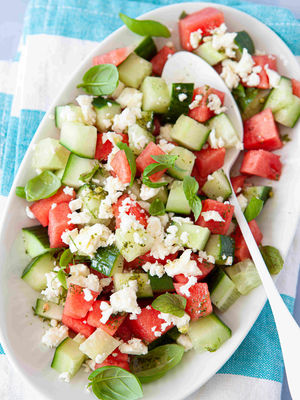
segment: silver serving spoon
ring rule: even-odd
[[[232,188],[232,194],[228,201],[234,206],[235,212],[235,216],[261,279],[263,285],[271,307],[277,328],[285,365],[287,378],[291,395],[294,400],[300,399],[300,381],[298,368],[300,356],[300,329],[284,303],[270,275],[236,197]],[[224,104],[227,108],[227,113],[240,137],[241,141],[243,140],[243,125],[239,110],[229,90],[219,75],[211,66],[198,56],[192,53],[182,51],[174,54],[166,63],[163,71],[162,76],[168,84],[175,83],[194,83],[196,87],[205,85],[206,84],[225,93],[225,100]],[[226,154],[223,169],[230,183],[230,171],[241,150],[234,148],[226,149]]]

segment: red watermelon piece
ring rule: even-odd
[[[149,165],[156,162],[151,156],[163,155],[165,154],[164,152],[159,146],[152,142],[150,142],[147,146],[137,158],[136,161],[136,166],[139,173],[142,174],[145,168]],[[151,181],[155,182],[159,180],[166,171],[168,169],[164,169],[164,170],[158,172],[154,174],[149,177]]]
[[[290,80],[292,81],[292,87],[293,93],[295,96],[300,97],[300,81],[299,81],[295,79]]]
[[[115,349],[113,353],[108,356],[101,364],[97,364],[95,365],[95,369],[97,369],[106,366],[114,366],[122,368],[130,372],[129,363],[129,356],[120,352],[119,349]]]
[[[206,177],[222,167],[224,165],[225,155],[226,151],[224,147],[215,149],[210,148],[199,150],[201,151],[195,151],[196,159],[195,163],[197,167],[199,173],[202,178]]]
[[[251,258],[251,256],[246,243],[240,230],[238,226],[235,231],[232,235],[235,241],[235,260],[238,262],[247,259],[247,258]],[[248,224],[251,231],[258,246],[260,244],[263,238],[263,235],[260,230],[256,221],[255,220],[251,220]]]
[[[279,180],[281,175],[282,165],[280,160],[280,156],[265,150],[259,149],[261,150],[251,150],[245,153],[240,170],[241,174],[254,175],[274,180]]]
[[[115,155],[110,163],[111,166],[113,170],[119,179],[123,184],[130,183],[131,179],[131,170],[126,154],[124,150],[119,150]]]
[[[102,317],[102,312],[100,308],[101,300],[97,300],[92,306],[92,310],[88,312],[87,319],[87,323],[92,326],[98,328],[100,328],[112,336],[113,336],[124,321],[126,318],[126,314],[124,314],[112,315],[109,319],[105,324],[101,323],[100,320]],[[105,302],[109,304],[108,300]]]
[[[112,64],[116,66],[117,66],[123,62],[129,55],[132,51],[132,46],[127,46],[129,47],[118,48],[103,54],[93,57],[93,66],[101,64]]]
[[[243,175],[238,175],[240,176],[232,177],[230,178],[233,189],[235,193],[235,194],[239,194],[241,192],[245,182],[245,180],[247,177]]]
[[[77,226],[73,224],[69,224],[69,220],[68,215],[71,212],[68,203],[60,203],[54,208],[49,210],[49,221],[48,232],[50,244],[50,248],[66,247],[67,245],[62,241],[61,237],[63,232],[67,230],[73,230]]]
[[[87,301],[85,298],[86,296],[84,288],[78,285],[71,284],[68,289],[66,300],[64,307],[64,314],[67,316],[78,319],[85,318],[88,312],[94,303],[100,292],[97,292],[87,289],[88,296],[92,295],[92,299]]]
[[[126,199],[130,199],[130,203],[128,206],[129,208],[127,212],[126,210],[126,214],[135,216],[136,220],[143,226],[146,228],[148,224],[147,220],[148,220],[149,215],[147,211],[140,206],[135,200],[131,199],[129,195],[123,194],[113,206],[113,213],[116,219],[116,229],[120,227],[120,225],[121,221],[119,216],[120,214],[119,208],[123,205],[123,201]]]
[[[207,199],[202,202],[202,211],[196,223],[196,224],[201,226],[206,227],[214,234],[218,234],[225,235],[227,232],[234,213],[234,206],[220,202],[211,199]],[[203,216],[203,212],[208,212],[210,211],[215,211],[221,216],[224,221],[218,221],[210,220],[206,221]]]
[[[190,316],[192,321],[208,315],[212,312],[212,306],[209,292],[207,283],[201,283],[203,282],[194,284],[189,290],[190,296],[185,296],[187,295],[181,293],[180,288],[185,284],[175,283],[174,285],[176,292],[187,299],[186,311]]]
[[[113,147],[112,143],[108,140],[106,140],[103,144],[103,133],[98,133],[97,138],[95,154],[95,159],[102,161],[107,161],[109,155],[112,151]],[[122,142],[127,144],[129,146],[129,142],[128,135],[124,133],[119,133],[120,136],[122,136]]]
[[[169,56],[175,53],[175,51],[174,47],[163,46],[161,50],[151,59],[152,67],[152,73],[155,75],[161,76],[164,66],[167,61]]]
[[[260,76],[260,82],[258,86],[256,87],[263,89],[268,89],[269,87],[269,79],[264,66],[268,65],[269,69],[277,70],[277,63],[276,56],[272,55],[257,55],[252,57],[255,63],[255,66],[261,66],[262,70],[260,71],[258,75]]]
[[[225,94],[225,93],[216,89],[210,87],[204,86],[203,87],[199,87],[194,90],[193,98],[192,100],[194,101],[196,96],[198,95],[202,95],[202,98],[198,106],[190,110],[188,115],[199,122],[205,122],[209,119],[213,117],[215,114],[215,112],[211,110],[207,107],[208,100],[208,96],[211,94],[215,94],[216,95],[220,98],[222,105],[224,104]]]
[[[77,319],[67,316],[63,313],[62,322],[62,323],[71,329],[76,333],[79,333],[87,338],[95,331],[95,328],[87,324],[87,323],[86,319],[82,318],[83,319]]]

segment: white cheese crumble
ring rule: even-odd
[[[171,133],[172,129],[172,125],[171,124],[167,124],[165,125],[160,127],[160,133],[159,138],[160,138],[164,139],[168,141],[172,141]]]
[[[98,217],[103,219],[112,218],[113,216],[112,208],[112,204],[114,204],[123,193],[128,185],[129,184],[124,184],[116,177],[109,176],[105,181],[104,184],[104,190],[108,193],[106,197],[100,202]]]
[[[211,211],[202,212],[201,214],[205,222],[212,220],[218,222],[225,222],[225,221],[219,213],[220,212],[218,212],[214,210],[209,210]]]
[[[69,219],[68,224],[81,224],[81,225],[89,223],[91,219],[91,215],[84,211],[82,212],[76,212],[76,211],[67,215],[67,216]]]
[[[201,94],[197,94],[199,95],[196,95],[194,99],[190,105],[189,104],[189,109],[192,110],[197,107],[198,107],[203,97],[203,95]]]
[[[136,109],[140,110],[142,106],[142,103],[143,93],[136,89],[132,88],[125,88],[120,94],[116,100],[121,106],[122,108],[126,108],[127,107],[132,109]]]
[[[180,330],[187,327],[190,320],[190,317],[186,312],[183,317],[178,317],[168,313],[160,313],[159,315],[158,313],[158,318],[163,320],[165,321],[161,326],[162,331],[163,331],[169,326],[172,324],[174,325]]]
[[[203,259],[210,263],[214,264],[215,263],[215,259],[212,255],[208,255],[205,251],[199,251],[198,256],[199,256],[198,259],[201,264],[203,261]]]
[[[63,190],[63,192],[67,195],[68,195],[72,196],[74,193],[74,189],[68,186],[65,186]]]
[[[167,262],[167,264],[163,267],[165,267],[165,271],[169,276],[174,277],[174,276],[179,274],[183,274],[186,276],[196,276],[201,275],[201,271],[199,269],[195,260],[191,260],[192,249],[187,249],[181,254],[180,258]]]
[[[150,272],[148,273],[152,276],[156,276],[155,275],[161,278],[164,274],[165,273],[164,266],[156,261],[157,262],[153,263],[148,262],[143,265],[142,268],[145,272]]]
[[[180,93],[178,96],[179,101],[182,102],[187,99],[187,95],[184,93]]]
[[[46,345],[46,346],[50,348],[55,347],[60,343],[67,337],[68,337],[68,329],[66,326],[62,325],[58,327],[52,327],[48,329],[45,333],[42,338],[42,343]]]
[[[176,343],[184,347],[184,350],[185,352],[191,350],[193,347],[190,337],[186,334],[182,334],[177,338]]]
[[[235,51],[239,47],[235,44],[234,40],[237,35],[236,31],[231,33],[225,31],[228,29],[224,23],[221,26],[216,29],[213,30],[213,33],[211,37],[212,45],[213,48],[218,51],[224,51],[227,56],[231,58],[235,58]]]
[[[64,372],[59,375],[59,379],[67,383],[70,383],[71,375],[69,372]]]
[[[57,207],[57,203],[53,203],[51,206],[51,210],[55,209]]]
[[[103,285],[102,284],[102,280],[100,281],[98,277],[94,274],[90,274],[89,268],[83,264],[75,264],[77,265],[72,265],[70,268],[70,275],[71,275],[67,280],[68,287],[72,284],[78,285],[84,288],[97,292],[101,293]]]
[[[180,235],[180,239],[181,243],[186,244],[188,242],[189,238],[189,233],[185,231]]]
[[[231,90],[237,87],[239,83],[240,79],[238,74],[236,73],[235,68],[237,63],[229,59],[226,59],[222,61],[222,71],[220,75],[223,79],[227,87]]]
[[[160,191],[160,188],[152,188],[144,184],[142,184],[140,191],[140,196],[142,200],[146,201],[157,195]]]
[[[90,290],[91,289],[85,288],[83,290],[84,296],[84,300],[88,302],[93,300],[94,298]]]
[[[216,132],[214,128],[210,131],[208,140],[211,147],[212,148],[214,149],[224,147],[225,143],[222,137],[221,136],[219,137],[216,136]]]
[[[144,355],[148,353],[148,347],[140,340],[142,339],[134,338],[132,339],[131,339],[126,343],[122,343],[119,347],[120,352],[125,354],[136,355]]]
[[[190,36],[190,43],[192,48],[195,49],[198,47],[200,42],[202,38],[202,31],[203,30],[199,29],[198,30],[191,33]]]
[[[56,301],[56,299],[62,295],[63,288],[61,283],[57,277],[57,273],[53,272],[50,272],[45,274],[47,285],[46,289],[41,291],[41,294],[44,295],[47,300],[52,301]]]
[[[31,219],[35,219],[35,217],[31,210],[30,210],[29,206],[26,206],[25,210],[26,212],[27,217]]]
[[[180,290],[181,294],[186,295],[184,296],[190,297],[190,294],[189,289],[197,283],[197,278],[194,276],[189,276],[188,278],[188,282],[182,286],[181,285]]]
[[[231,256],[229,256],[226,261],[225,264],[226,265],[232,265],[233,261],[233,257]]]
[[[104,144],[107,140],[111,142],[113,146],[122,141],[122,136],[114,132],[110,131],[106,132],[104,132],[102,136],[102,143]]]
[[[158,144],[161,149],[162,150],[166,153],[168,154],[169,153],[175,148],[175,145],[171,143],[164,139],[161,139]]]
[[[270,88],[274,88],[278,87],[281,77],[275,70],[271,69],[270,69],[268,64],[267,63],[264,67],[265,70],[267,74],[269,81],[269,86]]]
[[[242,210],[243,212],[247,206],[248,202],[247,198],[242,194],[241,193],[238,197],[237,195],[237,199]]]
[[[69,202],[69,207],[72,212],[73,212],[81,208],[82,206],[82,200],[79,198],[72,200]]]
[[[227,109],[224,105],[223,107],[220,98],[215,94],[209,94],[208,96],[208,100],[207,107],[217,115],[226,111]]]
[[[86,124],[90,125],[94,125],[96,121],[96,113],[92,105],[93,97],[94,96],[82,95],[81,95],[76,98],[77,103],[80,105],[84,119]]]

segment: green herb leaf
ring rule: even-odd
[[[178,157],[177,155],[170,155],[166,154],[164,155],[160,155],[154,156],[155,155],[150,156],[156,161],[156,163],[152,163],[150,164],[144,169],[142,179],[143,183],[148,186],[153,188],[157,188],[163,186],[168,185],[168,182],[152,182],[149,177],[154,174],[165,169],[172,168],[170,167],[176,168],[175,163],[175,162]]]
[[[62,284],[63,288],[67,290],[68,288],[67,286],[66,275],[63,269],[60,269],[57,274],[57,277],[61,284]]]
[[[179,17],[179,21],[181,19],[183,19],[188,16],[188,15],[185,10],[183,10]]]
[[[22,186],[18,186],[17,188],[16,186],[15,194],[19,197],[26,199],[26,197],[25,188]]]
[[[131,173],[131,177],[130,186],[132,186],[135,178],[136,172],[136,162],[135,157],[132,151],[128,146],[126,143],[120,142],[116,144],[120,149],[120,150],[124,150],[130,167]]]
[[[152,157],[157,163],[162,164],[168,167],[174,167],[176,161],[178,157],[178,155],[162,154],[164,155],[151,155],[151,159]]]
[[[51,171],[45,170],[39,175],[31,179],[26,183],[24,191],[25,191],[27,201],[35,201],[53,196],[61,186],[61,182],[59,178],[53,173]]]
[[[129,17],[122,13],[118,13],[121,19],[128,28],[133,32],[139,35],[144,36],[148,36],[163,37],[167,38],[171,36],[169,29],[164,25],[156,21],[150,20],[137,20]]]
[[[69,265],[72,261],[73,259],[73,255],[70,250],[69,248],[64,250],[60,257],[59,263],[60,267],[65,267]]]
[[[112,64],[102,64],[94,66],[87,71],[84,75],[82,79],[84,82],[76,86],[79,88],[82,87],[88,94],[100,96],[103,95],[109,95],[114,92],[118,84],[119,80],[119,75],[117,67]]]
[[[247,220],[249,222],[257,217],[260,213],[262,209],[264,204],[263,200],[260,199],[254,196],[252,196],[244,212],[245,217]]]
[[[161,346],[157,347],[150,351],[146,355],[140,356],[135,356],[131,357],[130,370],[139,378],[142,383],[147,383],[156,380],[160,378],[168,371],[176,366],[181,360],[184,353],[184,349],[182,346],[175,344],[168,344]]]
[[[199,187],[198,183],[195,178],[194,178],[190,176],[185,176],[183,182],[183,188],[185,195],[194,214],[195,222],[199,218],[202,208],[202,203],[200,199],[197,195],[197,194]]]
[[[164,293],[166,294],[161,295],[155,299],[152,303],[152,307],[157,310],[163,313],[169,313],[178,317],[183,317],[185,312],[186,303],[187,301],[184,297],[177,294],[176,294]]]
[[[98,170],[99,170],[100,167],[99,164],[96,164],[92,170],[90,172],[81,174],[79,178],[79,180],[85,183],[91,182],[90,181]]]
[[[160,215],[164,215],[166,211],[165,208],[165,206],[161,199],[156,198],[158,199],[153,200],[150,206],[149,211],[150,215],[156,216]]]
[[[278,249],[272,246],[261,246],[259,247],[264,260],[267,266],[270,273],[271,274],[278,274],[281,270],[283,267],[284,262],[280,253]]]
[[[99,399],[104,400],[136,400],[142,398],[143,392],[140,381],[136,376],[129,372],[119,367],[111,366],[106,366],[95,370],[90,375],[88,379],[91,380],[90,386],[92,386],[93,392]]]

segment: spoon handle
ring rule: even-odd
[[[276,325],[280,341],[286,372],[288,382],[291,395],[294,400],[300,399],[300,389],[299,368],[298,370],[300,355],[300,329],[282,299],[271,277],[258,247],[234,193],[229,200],[235,209],[235,216],[247,245],[252,258],[260,277],[270,304]]]

